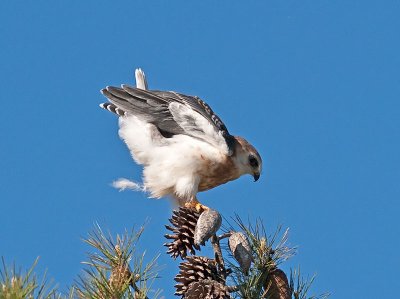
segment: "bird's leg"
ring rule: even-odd
[[[194,195],[193,197],[190,198],[190,200],[185,202],[184,206],[187,208],[195,209],[197,212],[201,213],[206,210],[209,210],[210,208],[206,206],[201,204]]]

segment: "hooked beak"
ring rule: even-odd
[[[260,175],[260,173],[254,173],[253,175],[254,179],[254,183],[255,182],[259,179]]]

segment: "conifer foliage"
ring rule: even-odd
[[[295,253],[295,248],[288,246],[288,230],[282,231],[279,227],[271,236],[267,234],[262,222],[258,220],[253,224],[246,224],[238,217],[233,218],[232,225],[228,223],[221,230],[222,218],[217,211],[209,209],[198,211],[184,206],[173,212],[170,222],[166,227],[169,232],[165,236],[169,242],[164,244],[167,248],[167,252],[174,260],[179,257],[179,272],[175,277],[175,297],[186,299],[228,299],[232,298],[255,299],[308,299],[327,298],[328,294],[317,296],[310,295],[310,289],[315,277],[304,279],[298,269],[291,271],[289,278],[279,266]],[[137,299],[166,298],[156,286],[160,269],[157,263],[157,257],[149,259],[137,251],[137,245],[145,227],[126,232],[115,237],[103,231],[98,224],[83,241],[89,245],[91,249],[84,264],[84,271],[71,286],[67,294],[60,293],[55,285],[45,277],[39,278],[34,272],[38,259],[28,271],[16,270],[16,266],[7,266],[3,257],[0,272],[0,299],[87,299]],[[214,253],[212,257],[199,255],[200,248],[209,245]]]

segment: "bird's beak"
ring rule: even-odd
[[[255,182],[259,179],[260,175],[260,173],[254,173],[253,175],[254,179],[254,183]]]

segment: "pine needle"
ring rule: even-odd
[[[154,293],[156,298],[160,292],[151,289],[154,279],[158,277],[157,257],[153,258],[150,262],[145,263],[145,253],[137,254],[136,251],[137,244],[144,230],[143,226],[136,231],[133,228],[130,232],[126,231],[121,235],[117,235],[115,240],[110,233],[105,233],[97,223],[94,229],[83,241],[95,249],[95,252],[88,253],[88,260],[82,263],[89,267],[85,270],[85,275],[81,275],[75,286],[79,298],[87,298],[100,299],[117,298],[148,299],[148,293]]]

